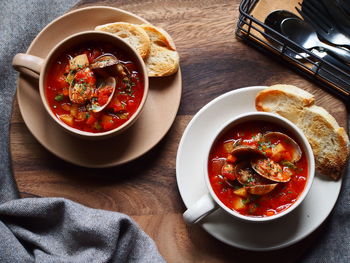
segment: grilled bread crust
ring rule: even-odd
[[[133,47],[134,47],[141,57],[144,59],[149,56],[151,43],[148,35],[140,26],[129,23],[121,22],[114,22],[116,23],[111,23],[103,25],[97,26],[94,30],[108,32],[113,34],[121,38]]]
[[[179,55],[177,51],[174,43],[172,39],[166,31],[158,27],[148,24],[144,24],[140,26],[145,30],[148,35],[151,41],[150,55],[145,59],[146,68],[147,66],[149,76],[154,77],[168,76],[173,74],[177,72],[179,67]]]
[[[334,179],[339,179],[346,164],[350,152],[349,139],[347,134],[344,128],[340,127],[334,117],[327,112],[324,108],[314,105],[315,100],[313,95],[297,87],[289,85],[283,85],[279,84],[270,87],[258,93],[255,101],[257,110],[276,113],[288,119],[298,126],[302,130],[309,142],[313,150],[317,170],[322,173]]]

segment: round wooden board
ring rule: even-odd
[[[239,0],[229,1],[216,0],[198,1],[135,1],[96,1],[86,0],[79,3],[75,8],[101,4],[117,7],[134,13],[167,30],[173,38],[180,53],[183,83],[182,102],[173,126],[159,144],[149,152],[133,162],[117,167],[105,169],[88,169],[72,165],[52,155],[37,142],[26,127],[21,117],[16,99],[14,103],[10,131],[10,146],[13,172],[22,196],[57,197],[65,197],[90,207],[126,213],[136,220],[140,225],[155,241],[161,253],[168,262],[249,262],[264,257],[264,261],[277,262],[283,257],[284,262],[292,262],[298,259],[310,246],[318,235],[319,230],[304,240],[290,247],[278,251],[254,253],[230,247],[213,238],[200,227],[187,227],[182,220],[182,214],[185,208],[183,204],[176,185],[175,160],[179,141],[186,126],[196,112],[209,101],[228,91],[246,86],[263,85],[267,86],[278,83],[292,84],[305,89],[315,95],[317,104],[327,109],[337,120],[341,126],[347,127],[347,113],[344,103],[305,79],[287,67],[275,61],[236,39],[233,34],[238,17]]]

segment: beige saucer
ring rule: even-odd
[[[17,90],[17,96],[19,107],[24,121],[28,128],[34,136],[44,147],[57,156],[74,164],[87,167],[108,167],[122,164],[141,156],[157,144],[164,136],[170,128],[175,118],[180,103],[182,86],[180,69],[175,75],[156,79],[150,79],[149,88],[149,95],[141,115],[132,127],[125,133],[112,138],[100,141],[89,141],[77,138],[64,131],[50,118],[41,102],[38,90],[38,81],[23,74],[19,75]],[[93,30],[97,25],[120,21],[142,24],[147,21],[131,13],[116,8],[97,6],[79,9],[68,13],[55,20],[45,27],[33,41],[26,53],[44,58],[57,43],[71,34],[87,30]]]

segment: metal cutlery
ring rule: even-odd
[[[273,30],[283,35],[281,28],[282,21],[288,18],[295,18],[300,20],[300,18],[293,13],[289,11],[285,10],[276,10],[272,12],[265,18],[264,23],[267,27],[265,29],[265,33],[269,36],[265,36],[274,43],[276,42],[275,40],[279,41],[283,43],[284,41],[280,35],[276,34]],[[345,71],[350,72],[350,67],[348,66],[340,60],[324,51],[315,48],[310,51],[324,60],[340,69]],[[292,57],[296,59],[304,59],[310,57],[307,53],[300,51],[300,52],[296,49],[291,50],[287,49],[284,51],[286,56]],[[333,67],[328,67],[327,65],[323,65],[330,71],[334,71]],[[271,38],[268,37],[271,36]]]
[[[269,38],[270,41],[274,42],[278,41],[283,42],[283,37],[280,36],[273,31],[274,30],[281,34],[283,34],[281,30],[281,25],[283,20],[289,18],[293,17],[294,18],[299,18],[295,14],[289,11],[285,10],[276,10],[272,12],[265,18],[264,24],[268,26],[269,27],[265,28],[265,33],[272,37],[273,38]],[[301,52],[294,51],[296,52],[294,52],[288,49],[284,51],[288,57],[289,56],[299,59],[305,58],[310,56],[307,53]],[[272,30],[269,29],[274,29]]]
[[[329,14],[326,13],[326,9],[322,2],[318,1],[304,1],[302,5],[301,4],[302,9],[296,8],[296,9],[306,22],[310,24],[320,36],[329,42],[335,45],[346,46],[350,47],[350,39],[337,28],[331,18]]]
[[[345,3],[346,3],[350,4],[346,1],[342,1],[344,2],[340,5],[334,0],[320,0],[326,8],[326,10],[329,14],[333,21],[336,25],[334,26],[337,28],[342,32],[348,37],[349,37],[350,31],[350,14],[345,11],[344,9]],[[306,1],[311,1],[312,5],[315,0],[308,0]]]
[[[293,41],[297,44],[307,49],[311,49],[316,47],[323,48],[337,56],[339,58],[348,63],[350,63],[350,52],[344,49],[326,44],[324,42],[320,41],[315,31],[309,24],[302,20],[294,18],[288,18],[283,21],[281,26],[283,34]]]

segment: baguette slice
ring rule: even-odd
[[[313,95],[303,90],[291,85],[287,85],[277,84],[270,87],[260,92],[256,97],[255,104],[257,110],[261,111],[274,112],[283,116],[295,123],[300,117],[301,112],[305,106],[306,107],[313,105],[315,100]]]
[[[258,93],[256,97],[256,110],[272,112],[276,113],[288,119],[297,125],[303,132],[307,138],[312,148],[315,157],[316,167],[320,172],[335,179],[339,178],[349,155],[349,139],[344,129],[340,127],[334,118],[323,108],[314,105],[314,97],[309,93],[294,86],[284,85],[274,85]]]
[[[151,41],[150,55],[145,59],[146,68],[147,66],[149,76],[153,77],[168,76],[173,74],[177,72],[179,67],[179,56],[174,43],[172,39],[167,32],[162,29],[149,24],[142,24],[141,26],[145,31],[148,35]]]
[[[134,47],[139,54],[144,59],[149,56],[150,51],[150,47],[151,43],[148,35],[140,26],[129,23],[121,22],[114,22],[116,23],[111,23],[103,25],[97,26],[94,30],[108,32],[113,34],[121,38]]]
[[[313,106],[304,108],[301,117],[296,124],[305,134],[313,150],[317,169],[322,173],[328,175],[334,179],[338,179],[341,175],[341,173],[346,163],[349,153],[349,139],[344,129],[340,127],[334,117],[327,112],[324,108],[314,105]]]

